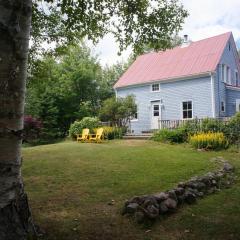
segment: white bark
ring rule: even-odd
[[[25,239],[25,234],[28,230],[28,224],[30,213],[28,207],[27,198],[24,192],[21,174],[21,149],[23,122],[24,106],[25,84],[27,69],[27,62],[29,38],[31,20],[32,4],[31,0],[0,0],[0,226],[0,239]],[[13,229],[10,235],[11,228]]]

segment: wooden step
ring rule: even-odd
[[[138,135],[134,134],[136,135],[132,134],[128,134],[124,136],[123,135],[123,139],[140,139],[138,140],[145,139],[150,139],[152,136],[152,134],[140,134]]]

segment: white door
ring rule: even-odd
[[[160,110],[160,102],[152,102],[151,105],[151,129],[158,129],[159,127],[159,125],[160,113],[161,115]]]
[[[236,99],[236,112],[240,112],[240,99]]]

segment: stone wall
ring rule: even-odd
[[[196,202],[198,198],[202,198],[206,195],[211,194],[224,188],[230,187],[233,182],[235,178],[234,173],[234,167],[225,160],[220,159],[222,166],[218,171],[211,172],[199,177],[193,177],[188,181],[179,183],[176,188],[165,192],[162,192],[152,195],[137,196],[125,202],[122,213],[123,214],[133,215],[135,219],[138,223],[141,223],[148,219],[152,220],[156,219],[161,215],[170,213],[176,210],[180,205],[185,204],[192,204]]]

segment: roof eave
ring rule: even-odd
[[[114,86],[112,87],[116,90],[122,88],[129,88],[137,86],[142,86],[151,84],[156,83],[165,83],[178,81],[189,80],[195,78],[203,77],[211,75],[216,73],[215,69],[214,71],[209,71],[202,73],[195,74],[191,75],[182,76],[180,77],[170,78],[155,80],[139,83],[129,85],[119,86]]]

